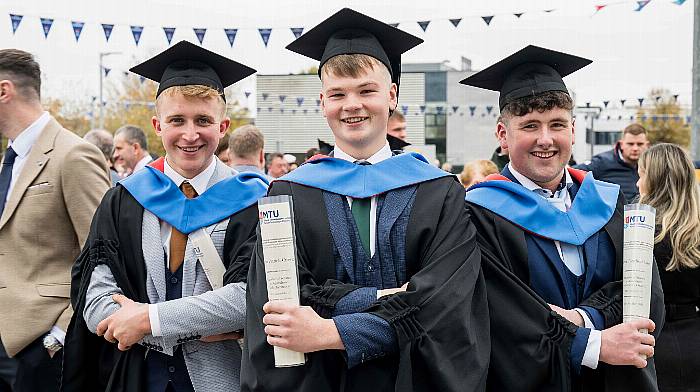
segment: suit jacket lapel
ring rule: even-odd
[[[158,298],[149,298],[152,304],[165,301],[166,297],[165,270],[166,266],[165,261],[165,254],[160,234],[160,221],[154,214],[149,211],[144,209],[142,228],[142,249],[147,272],[157,292]]]
[[[548,260],[544,261],[551,264],[557,272],[557,281],[556,283],[559,288],[565,303],[569,303],[568,295],[564,287],[564,283],[566,280],[566,274],[568,269],[561,259],[561,258],[555,244],[552,240],[542,238],[532,235],[533,241],[542,252]]]
[[[50,157],[50,153],[54,148],[56,138],[61,126],[52,118],[42,131],[34,146],[30,150],[25,163],[13,188],[2,215],[0,218],[0,230],[5,225],[14,212],[22,198],[26,190],[44,168]]]

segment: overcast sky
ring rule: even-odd
[[[195,1],[173,0],[71,0],[0,0],[0,46],[21,48],[37,55],[44,73],[44,96],[86,101],[98,93],[98,58],[100,52],[118,51],[122,53],[105,58],[105,65],[113,69],[107,83],[118,83],[125,70],[142,60],[166,48],[167,44],[162,27],[177,27],[173,43],[184,39],[196,42],[192,27],[208,27],[203,46],[253,67],[261,74],[295,73],[316,63],[283,48],[294,39],[289,27],[312,27],[342,7],[348,6],[387,22],[401,22],[399,28],[423,38],[426,42],[404,56],[404,62],[437,62],[448,60],[458,67],[460,56],[472,59],[474,69],[481,69],[529,44],[533,44],[590,58],[594,63],[566,79],[567,85],[576,92],[579,104],[588,101],[599,104],[604,100],[633,99],[646,96],[650,88],[663,87],[678,95],[684,105],[690,105],[691,95],[693,0],[677,5],[670,0],[653,0],[640,12],[634,12],[636,1],[602,0],[509,0],[505,1],[463,0],[446,1],[434,0],[365,0],[359,1],[315,0],[199,0]],[[74,40],[70,20],[86,22],[79,43]],[[145,25],[139,47],[135,45],[129,25]],[[54,18],[55,22],[46,40],[38,17]],[[12,34],[9,13],[25,15],[16,34]],[[257,28],[273,27],[268,47],[264,47]],[[230,47],[222,28],[239,28],[234,45]],[[110,40],[106,42],[100,23],[116,24]],[[242,83],[240,91],[253,91],[255,82],[253,76]],[[415,21],[432,20],[425,33]],[[449,22],[449,18],[463,18],[457,29]],[[488,27],[480,17],[496,15]],[[595,4],[610,4],[595,15]],[[512,14],[525,12],[519,19]],[[542,11],[555,8],[550,14]]]

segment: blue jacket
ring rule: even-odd
[[[598,180],[618,184],[624,196],[626,203],[630,203],[638,199],[639,191],[636,184],[639,178],[636,165],[633,166],[623,161],[620,157],[619,141],[613,149],[594,156],[589,164],[577,164],[574,168],[593,172],[594,177]]]

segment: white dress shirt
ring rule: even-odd
[[[541,187],[520,173],[509,162],[508,167],[511,173],[522,186],[529,190],[534,192],[548,200],[555,199],[551,204],[560,210],[566,212],[571,206],[572,202],[571,197],[568,191],[573,182],[568,170],[564,169],[566,187],[553,193],[549,190]],[[596,330],[594,325],[588,316],[586,312],[579,308],[573,309],[579,313],[584,321],[584,327],[591,330],[582,362],[582,365],[596,370],[598,364],[601,344],[601,331]],[[554,241],[556,247],[558,251],[560,258],[571,272],[578,276],[584,272],[581,265],[575,265],[569,262],[566,262],[562,251],[562,246],[559,241]]]
[[[153,160],[151,156],[146,152],[146,155],[139,161],[137,163],[134,168],[132,173],[134,173],[141,169],[142,169],[147,165]]]
[[[208,167],[190,180],[177,173],[168,163],[167,155],[164,161],[164,174],[174,182],[179,187],[186,181],[190,183],[199,196],[207,190],[207,187],[214,173],[216,166],[216,158],[214,158]],[[160,220],[160,226],[161,240],[164,251],[167,269],[169,267],[169,251],[170,239],[172,231],[172,226],[164,220]],[[151,327],[151,334],[154,336],[162,336],[161,326],[157,309],[158,304],[149,304],[149,316]]]
[[[9,144],[13,149],[17,155],[14,162],[10,184],[6,198],[6,203],[9,198],[15,185],[26,162],[29,154],[33,146],[41,134],[42,131],[49,122],[51,118],[48,112],[44,112],[41,116],[18,135],[14,140],[10,140]]]
[[[370,220],[370,231],[369,235],[370,239],[370,257],[373,257],[375,252],[377,211],[376,197],[371,197]],[[371,164],[376,164],[393,156],[393,154],[387,141],[386,143],[381,149],[365,160]],[[359,159],[357,159],[348,154],[343,151],[336,145],[333,151],[333,157],[341,159],[354,163]],[[352,197],[347,197],[349,206],[352,207]]]

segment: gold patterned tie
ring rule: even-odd
[[[180,231],[173,227],[172,226],[170,243],[169,262],[170,271],[175,273],[182,264],[184,260],[186,244],[188,236]],[[195,190],[189,182],[186,181],[181,184],[180,189],[188,199],[191,199],[198,196]]]

